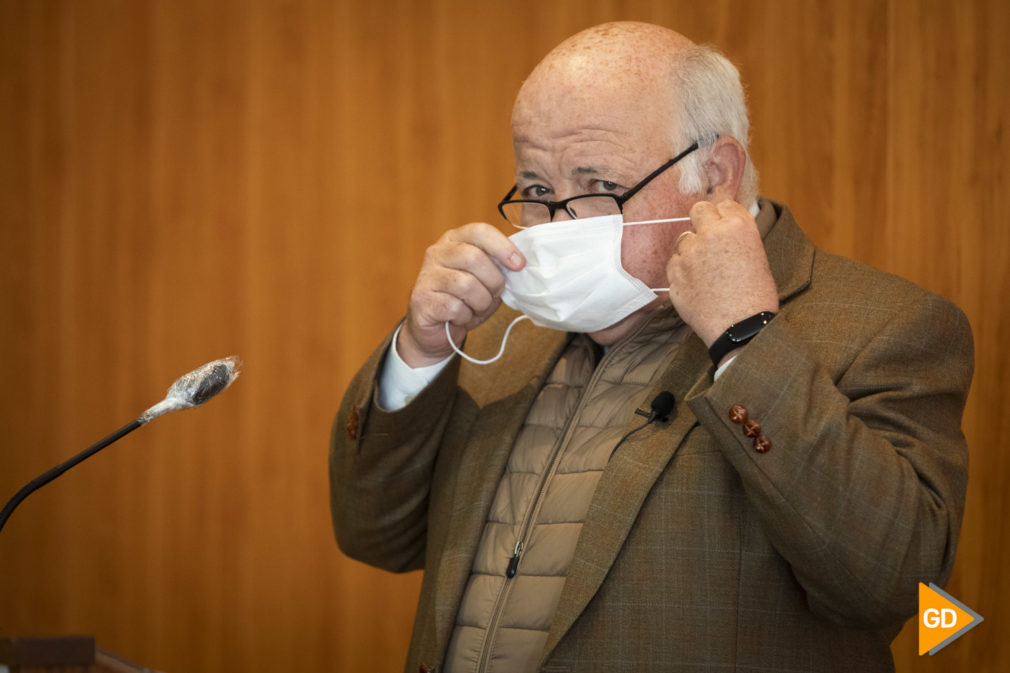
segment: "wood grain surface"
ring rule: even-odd
[[[459,0],[0,0],[0,497],[132,419],[160,398],[174,378],[212,359],[236,353],[246,364],[237,384],[203,408],[163,417],[96,456],[22,504],[0,537],[0,635],[92,634],[102,647],[156,669],[174,672],[400,670],[421,577],[389,575],[349,560],[336,549],[329,523],[326,461],[328,429],[344,387],[359,364],[402,313],[424,250],[445,229],[475,220],[497,221],[495,204],[512,182],[509,108],[522,79],[552,46],[583,27],[613,19],[652,20],[719,47],[742,69],[753,114],[753,150],[764,195],[784,201],[819,246],[901,275],[956,301],[967,312],[975,333],[977,371],[963,426],[972,451],[968,502],[956,569],[948,591],[986,617],[984,624],[934,657],[917,657],[913,622],[893,645],[899,672],[1000,672],[1010,668],[1010,600],[1007,438],[1010,434],[1010,227],[1006,219],[1010,189],[1010,5],[1002,0],[712,0],[574,0],[491,2]]]

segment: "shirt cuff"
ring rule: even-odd
[[[722,375],[732,362],[732,361],[738,356],[734,355],[728,359],[717,368],[713,376],[713,381],[716,381]]]
[[[394,332],[390,346],[387,351],[378,384],[377,399],[379,406],[386,411],[395,411],[403,408],[438,376],[453,357],[452,355],[435,364],[417,368],[412,368],[404,362],[397,352],[396,345],[402,324]]]

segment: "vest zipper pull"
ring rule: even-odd
[[[510,560],[506,570],[506,578],[513,578],[516,574],[518,565],[523,548],[522,540],[516,542],[516,544],[513,555]]]

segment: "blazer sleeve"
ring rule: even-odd
[[[423,568],[430,484],[442,434],[452,410],[456,379],[459,366],[458,358],[449,363],[435,380],[404,408],[389,413],[376,404],[376,383],[391,335],[370,357],[352,380],[345,394],[332,428],[329,460],[331,512],[338,545],[348,556],[386,570],[401,572]]]
[[[806,593],[811,609],[839,623],[858,626],[879,626],[903,621],[916,612],[918,581],[945,584],[951,572],[965,500],[968,454],[960,424],[973,369],[972,338],[966,317],[951,302],[920,290],[914,297],[844,308],[845,297],[834,306],[818,308],[816,300],[784,310],[748,345],[716,383],[698,383],[689,395],[688,404],[738,473],[749,501],[776,550],[786,559]],[[735,404],[744,407],[771,443],[770,450],[760,454],[728,412]]]

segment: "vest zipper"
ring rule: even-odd
[[[557,469],[565,444],[570,438],[570,430],[574,420],[582,406],[581,399],[567,425],[561,441],[556,445],[547,470],[542,478],[529,510],[521,522],[519,535],[507,566],[503,585],[496,599],[489,624],[483,640],[476,673],[485,673],[497,630],[509,590],[518,571],[518,567],[527,534],[544,497],[546,488]],[[591,377],[591,382],[595,379]]]
[[[506,577],[511,578],[515,576],[517,569],[521,553],[524,545],[520,539],[516,544],[513,555],[510,560],[506,570]]]
[[[588,392],[595,386],[602,374],[605,362],[620,346],[639,332],[650,321],[644,320],[640,325],[607,351],[597,364],[579,399],[577,406],[566,423],[561,439],[556,446],[547,469],[540,483],[529,511],[521,522],[520,532],[506,570],[506,578],[496,600],[482,646],[475,673],[485,673],[499,622],[512,581],[517,573],[520,559],[526,539],[532,525],[540,511],[548,486],[556,473],[564,453],[564,449],[570,441],[575,429],[575,423],[584,407]]]
[[[533,523],[537,518],[542,507],[547,488],[555,475],[576,427],[576,422],[584,408],[587,399],[587,395],[596,385],[604,372],[606,361],[628,341],[638,334],[651,321],[647,319],[642,321],[639,325],[610,348],[597,363],[589,380],[585,385],[576,407],[566,424],[560,441],[556,447],[547,470],[540,483],[531,508],[523,520],[516,546],[516,550],[509,564],[510,569],[515,564],[517,570],[520,555]]]
[[[498,594],[487,629],[485,633],[475,673],[485,673],[497,630],[497,626],[503,612],[504,605],[512,583],[511,580],[515,573],[513,568],[512,574],[507,576]],[[511,570],[514,562],[518,566],[518,555],[521,551],[517,551],[508,565]],[[517,549],[521,549],[521,544],[517,544]]]

